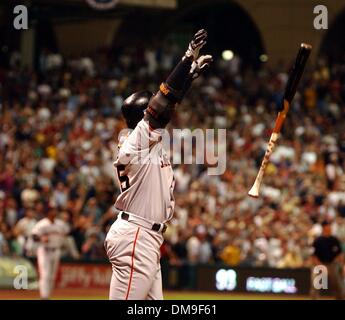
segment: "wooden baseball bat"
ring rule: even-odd
[[[257,198],[259,195],[259,190],[263,179],[264,173],[270,157],[273,152],[279,136],[280,131],[290,107],[291,102],[296,93],[297,87],[303,73],[306,63],[311,51],[312,46],[308,44],[302,43],[301,45],[287,83],[282,104],[282,110],[278,114],[273,131],[270,138],[263,160],[256,178],[254,183],[251,189],[249,190],[248,195]]]

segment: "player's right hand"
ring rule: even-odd
[[[200,50],[206,43],[207,33],[207,31],[203,29],[201,29],[195,34],[193,38],[189,44],[188,48],[185,54],[184,58],[191,58],[194,62],[198,58]]]
[[[210,55],[201,55],[197,60],[192,63],[191,69],[190,71],[191,77],[193,80],[199,77],[204,71],[208,69],[213,60],[213,57]]]

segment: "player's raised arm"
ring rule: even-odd
[[[192,39],[184,56],[165,81],[161,84],[158,92],[150,99],[148,107],[145,114],[145,120],[149,121],[150,127],[156,129],[165,127],[170,120],[176,104],[180,102],[194,79],[197,78],[202,71],[207,68],[212,59],[211,55],[201,56],[198,60],[200,49],[206,44],[207,32],[202,29],[197,32]]]

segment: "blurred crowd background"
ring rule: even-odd
[[[175,215],[165,235],[167,240],[162,248],[162,259],[173,264],[223,262],[230,265],[285,267],[308,266],[312,241],[321,231],[321,222],[327,220],[332,223],[333,233],[345,244],[345,63],[328,65],[327,60],[320,58],[315,65],[308,67],[286,120],[280,141],[268,167],[260,199],[252,199],[246,195],[256,176],[283,94],[290,65],[283,62],[271,67],[252,68],[243,64],[239,56],[227,61],[216,55],[212,68],[194,83],[186,98],[178,108],[169,128],[227,128],[227,170],[220,176],[207,176],[207,165],[174,165],[176,184],[176,204]],[[2,95],[0,109],[0,255],[23,255],[30,256],[34,254],[30,233],[36,222],[45,216],[47,204],[52,201],[57,205],[59,217],[70,227],[69,238],[64,242],[64,258],[94,260],[106,259],[103,243],[106,232],[116,217],[113,205],[119,190],[116,184],[113,166],[118,134],[125,126],[120,110],[122,101],[136,90],[155,90],[184,52],[170,42],[148,48],[132,47],[101,50],[93,54],[67,59],[58,53],[43,51],[39,57],[39,68],[34,72],[22,67],[20,53],[11,52],[8,67],[0,70]]]

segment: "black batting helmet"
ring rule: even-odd
[[[124,117],[126,120],[128,128],[134,129],[137,124],[144,116],[144,111],[148,106],[150,100],[153,95],[153,93],[149,91],[142,91],[131,94],[128,98],[127,97],[123,103],[121,110]]]

